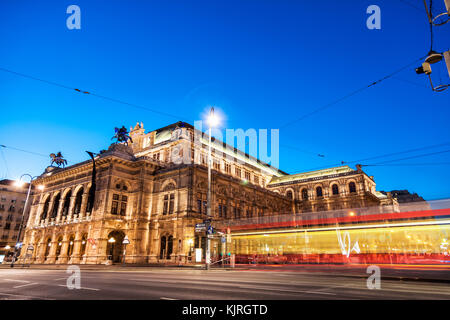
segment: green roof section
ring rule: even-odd
[[[274,177],[269,184],[269,186],[275,184],[286,183],[314,178],[327,177],[325,176],[347,173],[356,171],[348,166],[338,166],[340,167],[335,167],[324,169],[313,171],[284,176],[278,177]]]

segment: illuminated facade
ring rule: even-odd
[[[24,246],[32,245],[33,249],[28,256],[28,263],[76,263],[99,264],[123,261],[125,256],[125,263],[189,263],[195,248],[205,248],[206,232],[195,232],[195,225],[206,219],[207,169],[208,139],[187,123],[178,122],[160,129],[145,133],[142,122],[131,129],[130,134],[133,141],[130,145],[114,144],[96,156],[96,184],[95,201],[90,196],[93,163],[89,160],[62,169],[50,167],[34,182],[45,187],[44,192],[34,195],[24,241]],[[224,225],[228,221],[240,221],[244,219],[262,219],[273,216],[289,217],[328,209],[341,203],[342,208],[377,205],[381,213],[383,205],[395,206],[395,199],[376,193],[374,180],[360,170],[353,170],[348,167],[332,168],[339,172],[331,174],[322,172],[314,178],[314,184],[310,183],[308,174],[290,176],[283,172],[217,140],[212,141],[212,215],[213,225]],[[212,256],[217,258],[222,249],[219,241],[213,241]],[[340,190],[339,197],[334,197],[326,190],[333,190],[333,180],[338,183]],[[304,187],[311,191],[311,198],[304,202],[300,199]],[[319,182],[324,191],[322,197],[312,195]],[[353,181],[356,187],[356,194],[351,190],[347,193],[344,185],[350,186]],[[123,241],[126,235],[130,242],[125,248]],[[26,255],[21,254],[22,261]]]
[[[14,181],[5,179],[0,181],[0,256],[6,257],[6,261],[13,253],[14,247],[16,245],[20,224],[22,220],[23,209],[25,204],[27,190],[29,185],[28,183],[20,187],[14,185]],[[24,221],[26,221],[28,217],[24,217]]]

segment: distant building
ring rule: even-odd
[[[389,193],[394,197],[397,198],[398,203],[407,203],[425,201],[423,198],[416,193],[411,193],[407,190],[393,190],[389,192],[379,191],[382,193],[387,195]]]
[[[12,256],[16,243],[26,198],[26,195],[29,185],[28,183],[20,187],[14,186],[14,181],[5,179],[0,181],[0,256],[4,256],[5,260],[8,260]],[[25,215],[24,223],[25,225],[27,217]],[[8,245],[11,249],[5,249]],[[23,239],[23,232],[21,237]]]
[[[125,248],[123,242],[126,235],[131,243],[126,246],[125,263],[190,263],[196,248],[205,250],[206,233],[194,227],[206,218],[207,198],[207,166],[209,139],[190,124],[179,122],[146,133],[141,122],[129,131],[133,142],[128,145],[114,144],[95,157],[97,171],[95,201],[90,195],[93,166],[90,160],[64,168],[49,167],[34,183],[45,186],[44,192],[34,195],[26,231],[24,246],[32,245],[34,249],[30,262],[52,264],[76,263],[99,264],[124,261]],[[359,167],[356,171],[347,166],[294,175],[290,175],[218,140],[211,142],[212,154],[212,224],[245,219],[263,219],[267,217],[320,214],[328,210],[370,206],[379,207],[380,212],[385,211],[385,206],[393,206],[397,203],[392,197],[376,192],[373,177],[367,176]],[[217,238],[212,241],[211,256],[216,258],[222,251],[222,243]]]

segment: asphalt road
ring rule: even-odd
[[[368,290],[365,278],[331,274],[276,270],[210,270],[147,268],[139,270],[80,270],[80,289],[67,289],[67,280],[70,275],[63,269],[46,270],[40,269],[16,269],[0,269],[0,299],[17,299],[21,300],[36,299],[80,299],[84,300],[127,299],[183,300],[194,299],[240,300],[253,299],[261,300],[268,299],[431,299],[450,299],[450,285],[446,283],[390,280],[381,279],[381,289]]]

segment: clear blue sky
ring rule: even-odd
[[[374,1],[266,1],[262,0],[218,1],[144,1],[140,0],[104,1],[17,1],[0,1],[0,67],[12,70],[173,114],[192,123],[202,115],[208,105],[215,104],[226,116],[225,128],[280,128],[284,124],[385,76],[426,54],[430,44],[429,29],[421,0],[406,0]],[[280,144],[312,152],[312,154],[285,148],[280,148],[280,166],[282,170],[293,173],[326,166],[450,141],[450,91],[438,94],[431,91],[426,78],[415,74],[413,65],[396,76],[292,125],[280,130]],[[61,151],[71,164],[88,159],[85,150],[97,151],[109,147],[115,126],[130,126],[141,120],[147,129],[155,129],[176,121],[172,118],[137,109],[6,73],[0,71],[0,144],[45,154]],[[369,175],[374,175],[379,190],[406,189],[416,192],[428,199],[446,198],[450,196],[450,165],[428,166],[385,166],[364,168]],[[50,159],[2,148],[7,164],[0,157],[0,177],[16,178],[25,172],[39,175],[48,164]],[[76,3],[81,9],[81,30],[68,30],[66,26],[66,7]],[[435,28],[435,50],[447,50],[450,45],[450,24]],[[371,3],[381,7],[381,30],[368,30],[366,9]],[[401,162],[406,164],[450,162],[450,152]],[[448,146],[366,162],[371,163],[449,149]],[[436,68],[433,75],[449,80],[443,68],[440,74]],[[325,154],[323,159],[314,153]]]

